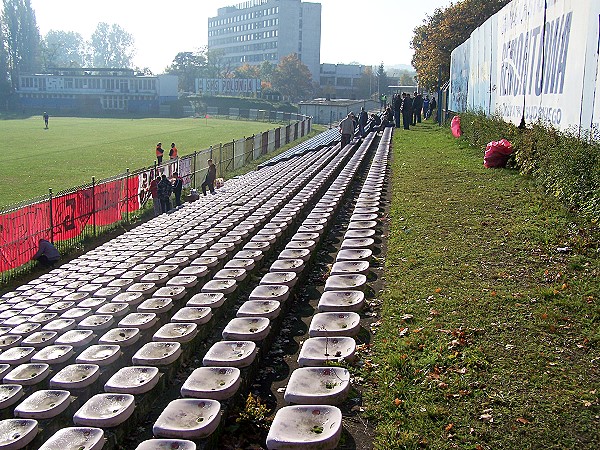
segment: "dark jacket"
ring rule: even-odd
[[[173,183],[172,188],[174,193],[181,193],[183,185],[183,181],[181,177],[177,177]]]
[[[216,177],[216,165],[213,164],[208,167],[207,175],[206,176],[205,181],[211,183],[215,181]]]
[[[161,199],[168,199],[172,193],[172,186],[170,182],[165,178],[166,179],[161,179],[161,180],[158,184],[158,198]]]

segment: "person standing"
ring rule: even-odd
[[[361,110],[358,116],[358,123],[360,135],[363,139],[365,136],[365,129],[368,119],[368,115],[364,107],[361,107]]]
[[[403,93],[402,112],[403,122],[403,126],[405,130],[409,130],[412,119],[412,100],[409,94]]]
[[[41,266],[46,268],[53,267],[56,262],[60,259],[60,253],[52,243],[45,239],[39,239],[37,252],[33,255],[32,260],[37,260]]]
[[[394,118],[395,126],[396,128],[400,128],[400,118],[402,105],[402,101],[404,96],[404,93],[401,98],[400,94],[396,93],[393,98],[392,103],[393,108],[394,112]]]
[[[164,153],[164,149],[162,147],[162,143],[159,142],[156,147],[156,157],[158,164],[158,165],[162,164],[163,157]]]
[[[423,98],[421,94],[417,92],[415,92],[415,96],[413,100],[413,108],[412,106],[413,114],[412,125],[416,125],[417,123],[421,123],[422,119],[421,115],[421,111],[423,106]]]
[[[435,97],[436,96],[432,96],[429,106],[429,116],[433,115],[434,110],[436,109],[437,103]]]
[[[353,114],[349,113],[346,118],[341,121],[339,125],[339,129],[341,134],[341,148],[343,148],[351,142],[354,132],[354,127]]]
[[[160,201],[158,197],[158,178],[156,177],[154,178],[153,178],[149,186],[149,188],[153,202],[154,213],[156,217],[161,214],[162,210]]]
[[[423,109],[422,107],[423,115],[425,120],[429,118],[429,96],[427,95],[425,95],[423,102]]]
[[[172,143],[171,146],[169,153],[170,160],[177,159],[178,157],[178,151],[175,145],[175,143]]]
[[[205,197],[207,195],[206,188],[208,187],[211,193],[211,194],[215,194],[214,185],[216,178],[216,167],[212,159],[207,159],[208,168],[207,173],[204,181],[201,186],[202,191]]]
[[[48,129],[49,120],[49,116],[47,112],[44,112],[43,115],[43,117],[45,125],[45,129]]]
[[[168,179],[166,175],[163,174],[159,183],[158,182],[157,191],[158,197],[161,205],[161,209],[162,213],[167,213],[170,208],[170,203],[169,199],[172,192],[172,186]]]
[[[180,206],[181,204],[181,196],[183,185],[183,181],[182,177],[179,176],[177,172],[173,173],[174,180],[172,185],[173,189],[173,192],[175,196],[175,202],[176,206]]]

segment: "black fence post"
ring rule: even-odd
[[[128,224],[130,223],[129,216],[129,184],[130,170],[128,167],[126,170],[126,216],[126,220]]]
[[[219,175],[222,176],[222,143],[220,143],[219,150]]]
[[[53,222],[53,207],[52,205],[53,201],[53,197],[52,188],[49,188],[49,214],[50,238],[50,242],[54,243],[54,232],[53,227],[54,229]]]
[[[96,213],[95,215],[96,208],[95,187],[96,185],[95,180],[95,176],[92,176],[92,218],[93,232],[93,236],[96,237],[97,236],[96,221]]]
[[[192,174],[192,178],[191,183],[193,188],[195,189],[196,187],[196,177],[197,157],[197,151],[194,151],[193,157]]]

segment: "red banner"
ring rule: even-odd
[[[43,238],[48,239],[50,235],[48,216],[49,208],[48,201],[26,206],[16,211],[0,215],[0,271],[10,270],[28,262],[37,250],[38,246],[38,239]]]

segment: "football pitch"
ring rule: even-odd
[[[0,120],[0,132],[5,150],[0,170],[0,207],[49,193],[47,188],[52,188],[54,193],[69,188],[91,182],[92,175],[99,180],[131,170],[150,166],[154,163],[156,143],[161,142],[165,151],[165,160],[168,160],[168,151],[172,142],[176,144],[180,157],[202,150],[278,127],[271,123],[207,118],[164,119],[160,118],[142,119],[108,119],[60,117],[50,117],[49,128],[45,130],[43,120],[40,116],[24,119]]]

